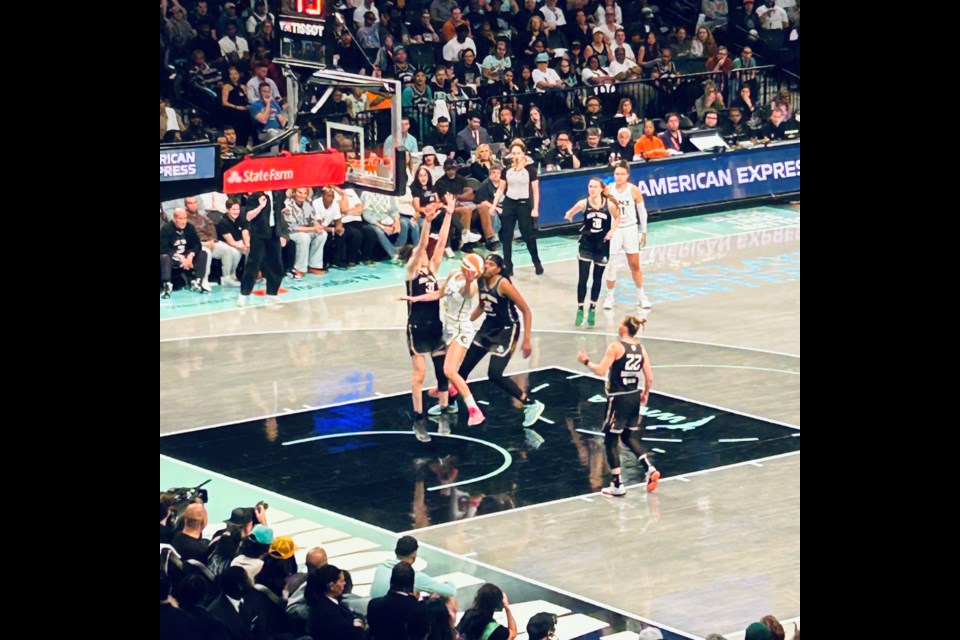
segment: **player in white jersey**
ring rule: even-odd
[[[640,262],[640,249],[646,244],[647,226],[647,212],[639,188],[629,182],[629,166],[626,161],[619,161],[614,172],[615,182],[610,188],[611,195],[619,204],[620,222],[610,242],[610,258],[605,271],[605,277],[607,284],[607,294],[603,305],[604,309],[612,309],[615,305],[615,292],[617,260],[617,253],[625,252],[628,265],[638,291],[638,306],[646,310],[652,306],[643,289],[643,279]]]
[[[460,269],[452,272],[439,290],[416,296],[403,296],[403,300],[414,302],[426,302],[440,299],[444,299],[444,323],[442,339],[446,347],[446,355],[444,361],[444,374],[457,388],[468,408],[469,414],[468,426],[480,425],[485,419],[470,391],[466,382],[459,372],[460,365],[476,334],[471,318],[478,290],[477,279],[483,273],[484,267],[483,259],[477,254],[467,254],[462,260]]]

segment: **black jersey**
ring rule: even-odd
[[[485,278],[479,279],[479,286],[480,302],[483,306],[485,317],[484,324],[507,327],[518,322],[518,316],[515,305],[512,300],[498,291],[499,284],[504,278],[498,277],[494,282],[492,286],[488,286]]]
[[[595,237],[604,238],[611,228],[612,224],[612,218],[608,206],[608,201],[606,197],[602,197],[600,207],[595,208],[587,198],[586,207],[584,211],[584,220],[580,230],[581,237]]]
[[[625,354],[614,361],[608,372],[608,376],[605,386],[605,391],[608,396],[640,392],[640,379],[642,375],[643,359],[641,344],[633,344],[620,341],[625,350]]]
[[[419,325],[433,323],[440,323],[440,300],[423,302],[408,302],[408,323]],[[413,279],[407,281],[407,294],[412,297],[434,292],[439,289],[438,281],[434,273],[421,271],[416,274]]]

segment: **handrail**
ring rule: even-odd
[[[286,129],[280,134],[271,139],[254,146],[250,151],[250,155],[256,155],[286,141],[296,134],[300,132],[300,127],[296,125]]]

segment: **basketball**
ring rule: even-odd
[[[484,269],[484,261],[476,252],[465,255],[461,262],[461,266],[464,270],[479,274],[483,273]]]

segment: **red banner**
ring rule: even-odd
[[[345,181],[346,171],[346,161],[343,153],[336,151],[292,155],[286,152],[281,156],[265,158],[247,158],[224,172],[224,193],[231,194],[302,187],[312,187],[333,184],[340,185]]]

